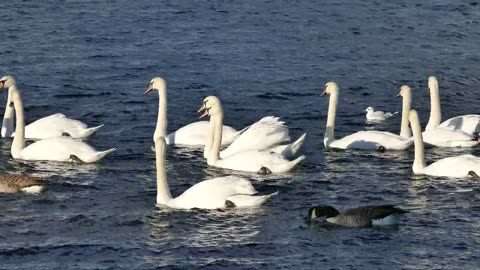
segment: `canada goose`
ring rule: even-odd
[[[4,175],[0,177],[0,193],[14,193],[21,192],[32,193],[34,194],[39,193],[43,190],[44,186],[44,181],[42,178],[34,177],[19,175]]]
[[[392,205],[380,205],[376,206],[372,205],[350,209],[340,212],[331,206],[325,205],[318,205],[320,206],[311,207],[308,212],[308,218],[313,219],[322,217],[326,219],[327,222],[348,227],[365,227],[383,225],[393,225],[399,223],[399,216],[407,212],[408,211],[403,210]]]

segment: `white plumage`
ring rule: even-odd
[[[373,107],[370,106],[365,109],[366,114],[366,118],[368,121],[372,121],[377,122],[383,121],[391,117],[396,114],[398,114],[398,112],[393,112],[395,113],[380,111],[375,111]]]

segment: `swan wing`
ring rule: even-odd
[[[252,125],[234,141],[228,148],[221,152],[221,157],[227,157],[235,153],[250,150],[264,150],[283,142],[290,140],[288,129],[283,121],[280,121],[278,117],[267,116]]]
[[[434,146],[445,147],[472,147],[478,144],[477,140],[467,133],[459,129],[454,129],[450,127],[437,127],[439,128],[430,129],[423,132],[422,134],[424,142]]]
[[[79,120],[71,119],[60,113],[58,113],[37,120],[33,122],[25,127],[25,137],[32,139],[41,139],[57,137],[61,137],[64,133],[68,133],[71,137],[77,137],[81,134],[83,130],[87,129],[87,125]]]
[[[440,127],[452,127],[456,129],[460,129],[469,134],[472,135],[475,133],[480,133],[480,115],[476,115],[472,114],[473,115],[466,115],[454,117],[449,119],[445,121],[440,124]]]

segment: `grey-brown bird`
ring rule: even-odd
[[[0,193],[12,193],[23,192],[36,194],[41,192],[44,188],[44,183],[45,185],[44,179],[37,177],[33,177],[21,175],[4,175],[0,177]]]
[[[408,212],[392,205],[387,205],[367,206],[350,209],[340,212],[331,206],[325,205],[319,205],[321,206],[310,207],[308,214],[308,218],[313,219],[325,217],[327,222],[343,226],[352,227],[363,227],[383,225],[393,225],[398,223],[400,215]]]

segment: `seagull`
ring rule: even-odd
[[[383,121],[391,117],[396,114],[398,114],[398,111],[393,113],[389,112],[379,111],[375,111],[373,107],[369,106],[363,111],[367,112],[366,115],[367,120],[370,121]]]

